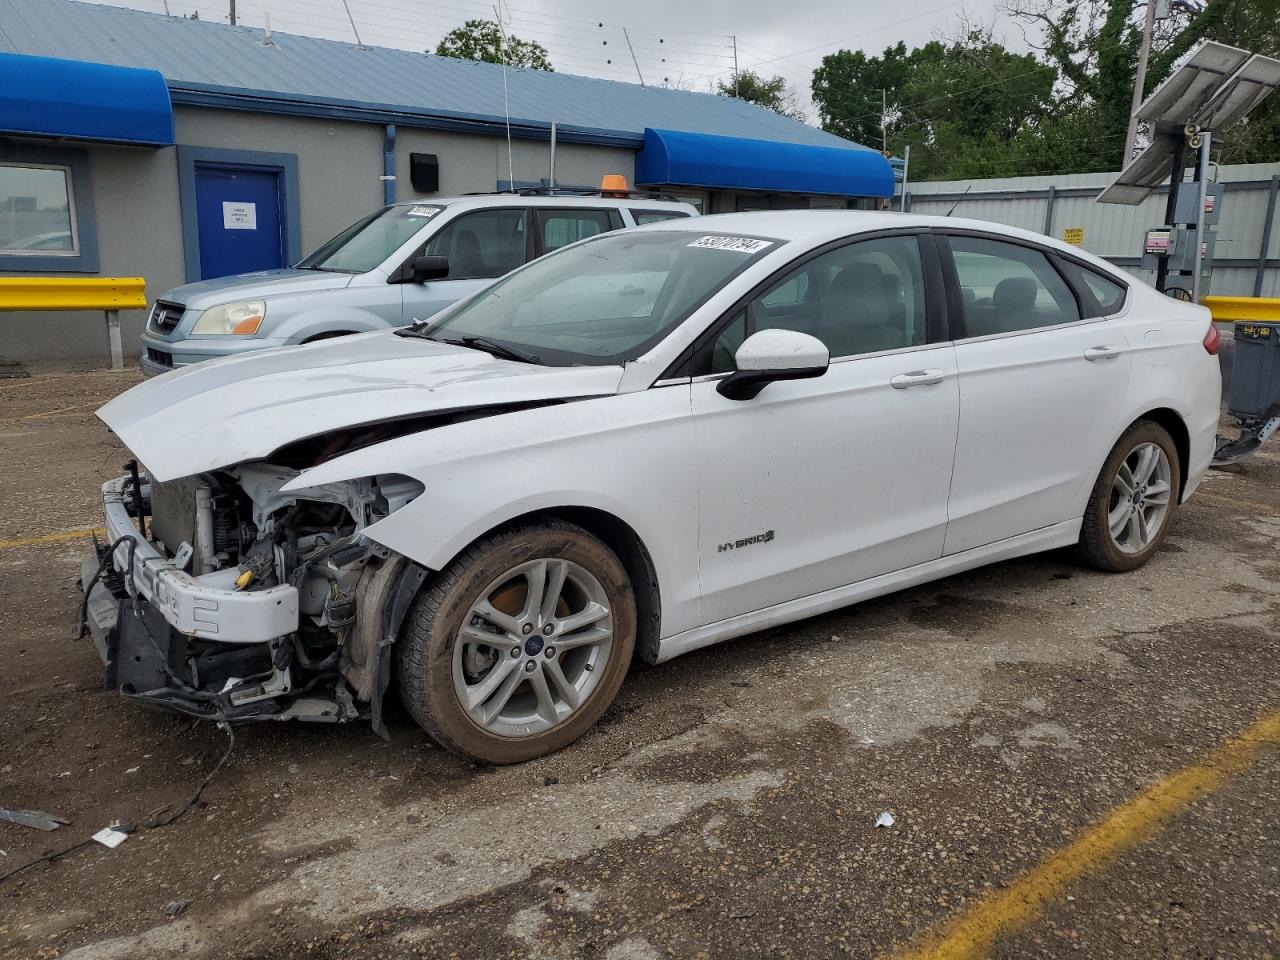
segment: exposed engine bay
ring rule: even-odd
[[[370,716],[378,727],[391,642],[411,598],[426,575],[424,570],[363,535],[363,531],[423,493],[423,484],[402,475],[383,475],[282,493],[281,488],[299,475],[297,469],[256,462],[166,482],[153,481],[132,461],[129,475],[103,486],[108,537],[82,571],[86,622],[106,663],[106,686],[149,705],[228,720],[259,718],[341,721]]]

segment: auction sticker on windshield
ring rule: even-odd
[[[414,206],[407,212],[407,216],[426,218],[431,218],[438,214],[442,208],[438,207],[424,206]]]
[[[688,247],[720,249],[753,254],[765,249],[773,245],[773,241],[761,240],[753,238],[728,236],[704,236],[689,243]]]

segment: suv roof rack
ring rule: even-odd
[[[557,196],[570,197],[597,197],[611,199],[630,199],[653,200],[684,203],[688,201],[666,194],[644,191],[603,191],[598,188],[552,187],[526,187],[513,190],[493,191],[477,191],[461,194],[465,196],[512,196],[531,197],[538,196],[553,197]]]
[[[537,187],[535,188],[522,188],[515,192],[522,196],[568,196],[597,197],[619,199],[648,199],[675,202],[683,202],[670,195],[647,191],[604,191],[598,188],[587,189],[555,187]]]

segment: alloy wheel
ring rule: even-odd
[[[490,734],[507,737],[525,737],[539,734],[566,721],[591,695],[604,674],[613,646],[614,619],[605,589],[598,579],[579,564],[559,558],[538,558],[513,567],[489,584],[472,604],[462,622],[453,649],[452,677],[455,693],[470,719]]]
[[[1144,442],[1135,447],[1120,464],[1113,479],[1108,509],[1108,528],[1115,546],[1123,553],[1131,555],[1142,553],[1159,537],[1169,511],[1172,493],[1172,472],[1169,460],[1163,448],[1154,442]]]

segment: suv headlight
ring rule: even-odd
[[[265,302],[261,300],[229,303],[217,306],[204,311],[198,318],[191,330],[192,334],[207,335],[253,335],[257,333],[265,316]]]

